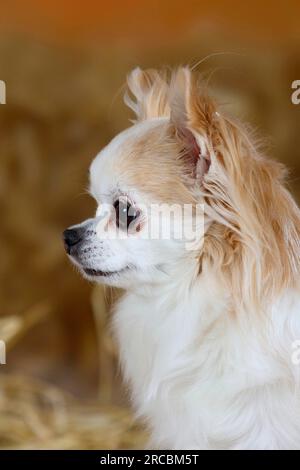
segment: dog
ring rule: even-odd
[[[131,392],[132,405],[138,417],[142,418],[150,431],[149,447],[160,449],[300,449],[300,419],[299,366],[293,360],[293,349],[300,338],[300,292],[299,287],[300,211],[285,185],[286,170],[281,164],[264,157],[259,144],[247,128],[227,115],[209,94],[197,74],[186,65],[171,72],[135,69],[129,75],[125,102],[135,113],[133,124],[114,138],[96,157],[90,166],[90,191],[98,206],[95,217],[64,231],[65,249],[71,259],[87,279],[124,289],[124,294],[116,304],[111,325],[119,348],[122,371]],[[178,236],[179,217],[174,217],[175,222],[169,237],[149,236],[149,225],[158,226],[158,218],[151,209],[155,206],[193,207],[187,219],[193,228],[193,237]],[[194,220],[200,214],[202,223]],[[166,221],[165,212],[159,220]]]

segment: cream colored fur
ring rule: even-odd
[[[112,203],[112,193],[126,193],[137,205],[155,202],[203,203],[205,213],[205,231],[203,243],[198,251],[185,251],[183,244],[167,240],[161,241],[141,240],[141,234],[147,225],[147,219],[141,222],[141,231],[123,241],[102,240],[89,262],[95,269],[116,270],[133,264],[134,270],[95,280],[124,288],[126,292],[116,306],[113,316],[113,329],[119,348],[122,368],[135,410],[151,431],[151,447],[174,449],[300,449],[300,417],[299,366],[292,363],[293,341],[300,339],[299,243],[300,211],[284,186],[284,170],[281,165],[265,158],[245,128],[227,117],[208,95],[206,90],[188,68],[180,68],[168,77],[155,71],[135,70],[129,77],[129,92],[126,101],[136,114],[133,126],[116,137],[96,158],[91,167],[91,192],[99,203],[98,216],[104,201]],[[81,258],[76,264],[83,266],[87,258]]]

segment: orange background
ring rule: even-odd
[[[210,1],[180,0],[166,1],[153,0],[147,2],[138,0],[106,1],[87,0],[83,1],[73,0],[57,0],[42,2],[38,0],[29,0],[25,1],[11,0],[6,2],[2,0],[0,20],[0,29],[17,30],[41,37],[53,40],[74,40],[105,39],[113,42],[126,39],[148,42],[167,41],[180,41],[181,37],[187,35],[189,31],[195,29],[210,30],[216,34],[225,33],[230,36],[237,36],[254,41],[267,41],[278,44],[294,43],[295,47],[299,44],[300,36],[299,19],[300,15],[300,2],[295,0],[271,2],[253,1],[222,1],[218,0]]]

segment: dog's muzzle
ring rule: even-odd
[[[75,226],[70,227],[63,232],[63,239],[65,250],[69,256],[74,249],[76,249],[80,242],[86,239],[90,238],[91,234],[97,233],[93,230],[95,223],[95,219],[89,219],[83,223]]]

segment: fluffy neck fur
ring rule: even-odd
[[[300,223],[300,212],[291,196],[284,186],[285,170],[283,166],[262,156],[241,129],[227,122],[226,127],[220,122],[221,137],[214,150],[221,160],[217,161],[215,172],[208,173],[205,177],[203,184],[206,203],[206,212],[213,222],[205,238],[204,247],[201,256],[202,262],[210,264],[223,280],[232,297],[234,309],[247,311],[251,313],[262,312],[282,294],[288,287],[294,287],[299,283]]]
[[[291,344],[300,334],[299,310],[300,306],[299,295],[292,290],[287,291],[279,301],[269,306],[267,314],[258,322],[248,315],[239,315],[233,319],[231,298],[217,278],[213,269],[208,265],[198,277],[191,266],[183,269],[166,284],[149,289],[128,291],[118,303],[114,317],[114,330],[119,347],[122,368],[126,380],[130,388],[132,403],[138,417],[143,418],[151,434],[150,447],[159,448],[192,449],[228,448],[233,449],[254,449],[300,448],[300,416],[299,397],[296,387],[299,376],[298,369],[291,364]]]
[[[249,138],[245,130],[218,111],[213,101],[199,92],[189,72],[185,70],[178,77],[173,76],[168,84],[164,77],[153,72],[141,75],[136,71],[128,82],[137,101],[130,102],[139,119],[170,115],[176,131],[184,128],[185,132],[176,132],[176,137],[185,139],[188,130],[198,141],[201,158],[206,160],[197,173],[201,183],[192,195],[204,198],[206,218],[210,221],[202,249],[194,259],[188,259],[174,269],[165,283],[149,287],[139,287],[127,292],[116,306],[114,329],[119,346],[122,366],[132,392],[132,400],[137,413],[145,418],[151,431],[153,446],[167,448],[283,449],[300,447],[300,403],[298,386],[299,372],[291,365],[291,343],[300,337],[299,253],[300,217],[299,210],[283,184],[285,172],[280,164],[267,160]],[[176,95],[181,86],[184,92],[175,98],[176,112],[172,118],[170,95]],[[183,151],[179,158],[187,157]],[[190,154],[186,164],[191,162]]]

